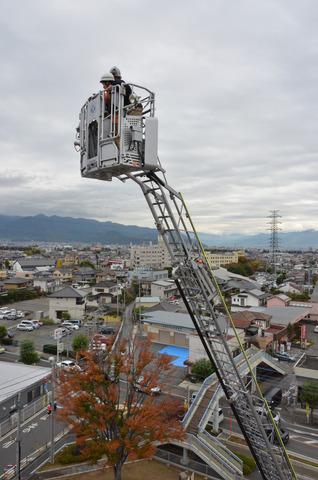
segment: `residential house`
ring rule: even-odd
[[[253,308],[253,311],[267,314],[271,316],[270,324],[271,324],[270,328],[266,330],[269,333],[273,333],[274,337],[273,347],[275,351],[279,350],[280,343],[286,343],[288,340],[288,325],[296,326],[300,326],[305,319],[308,319],[308,315],[310,315],[310,308],[306,308],[287,306],[289,307],[257,307]]]
[[[292,282],[287,282],[280,285],[279,286],[279,290],[284,293],[291,293],[298,294],[302,293],[301,288],[296,284]]]
[[[46,271],[50,270],[54,268],[56,262],[54,258],[34,257],[22,257],[13,262],[12,267],[13,272],[17,274],[23,274],[26,276],[32,276],[36,272],[42,271]]]
[[[33,286],[38,289],[42,292],[47,293],[52,293],[59,288],[61,283],[59,279],[55,278],[54,277],[50,272],[40,272],[35,275],[35,276],[33,280]]]
[[[110,304],[117,301],[117,296],[120,295],[122,289],[121,285],[116,282],[109,280],[104,281],[100,282],[93,286],[88,306],[97,306],[100,304]]]
[[[267,298],[267,304],[266,302],[267,307],[286,307],[290,304],[291,300],[287,295],[283,294],[276,294],[278,295],[274,295]]]
[[[62,267],[54,270],[52,274],[55,279],[61,281],[59,282],[64,284],[67,283],[72,283],[73,279],[73,272],[71,268],[67,267]]]
[[[85,311],[85,301],[84,294],[79,292],[70,286],[67,286],[53,293],[48,296],[49,300],[49,317],[57,323],[63,319],[63,313],[65,312],[69,313],[72,319],[82,319],[84,315]]]
[[[13,277],[15,278],[6,279],[2,281],[3,285],[5,289],[10,290],[24,289],[29,287],[32,286],[32,281],[29,281],[31,280],[27,278]]]
[[[251,290],[243,290],[236,294],[231,295],[231,302],[233,306],[242,307],[257,307],[265,305],[266,303],[267,294],[262,291],[255,288]]]
[[[96,279],[96,270],[90,267],[78,267],[74,272],[74,282],[79,283],[85,283],[92,284]]]
[[[169,274],[168,270],[156,270],[145,267],[140,267],[128,272],[129,284],[137,283],[140,290],[140,294],[144,296],[149,296],[151,293],[151,283],[160,280],[169,280]]]
[[[159,280],[151,283],[151,296],[154,297],[160,297],[160,299],[168,299],[173,297],[179,295],[177,287],[174,281],[175,280],[168,279],[166,280]]]

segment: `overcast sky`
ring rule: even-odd
[[[53,214],[97,219],[153,227],[153,222],[141,192],[136,185],[114,181],[110,183],[80,178],[78,155],[73,146],[79,110],[89,95],[99,89],[99,77],[113,65],[119,66],[126,81],[144,85],[156,92],[159,127],[159,154],[170,184],[184,194],[198,229],[210,233],[255,233],[266,230],[266,217],[272,209],[280,209],[284,231],[317,228],[318,80],[318,0],[201,0],[196,2],[185,0],[112,0],[51,0],[0,0],[0,88],[0,146],[1,152],[0,213],[15,215]]]

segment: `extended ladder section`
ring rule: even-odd
[[[124,181],[130,179],[136,182],[141,188],[154,218],[156,226],[163,239],[172,259],[175,281],[207,354],[210,360],[215,366],[218,379],[222,388],[261,472],[264,480],[293,480],[297,478],[285,449],[280,433],[267,403],[263,398],[247,356],[237,334],[235,334],[256,392],[252,395],[235,362],[227,338],[227,332],[230,325],[235,333],[235,328],[198,236],[182,196],[168,185],[164,173],[157,156],[158,124],[155,114],[154,93],[142,86],[130,84],[134,92],[129,104],[125,103],[125,84],[113,86],[111,92],[111,104],[107,103],[103,91],[91,96],[81,109],[74,146],[79,150],[81,161],[81,176],[110,182],[114,177]],[[266,415],[262,417],[256,412],[255,405],[263,407]],[[220,302],[224,304],[221,309],[215,308]]]
[[[168,185],[164,173],[144,172],[129,173],[119,178],[123,181],[132,178],[141,188],[151,211],[157,228],[163,239],[172,259],[174,277],[180,293],[191,317],[210,361],[215,365],[218,379],[238,423],[261,472],[264,480],[292,480],[297,478],[281,438],[280,431],[274,420],[269,407],[262,395],[252,369],[241,345],[242,352],[257,393],[252,395],[240,374],[227,341],[227,332],[229,325],[235,330],[231,317],[224,304],[226,315],[217,310],[216,305],[223,297],[205,255],[203,247],[197,235],[182,195],[174,190]],[[255,405],[261,405],[267,411],[266,424],[256,411]]]

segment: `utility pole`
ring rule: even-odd
[[[19,391],[17,399],[17,424],[16,445],[16,468],[17,474],[16,476],[17,480],[21,480],[21,394]]]
[[[55,429],[55,422],[54,424],[55,418],[55,359],[54,357],[50,357],[50,361],[52,369],[51,370],[51,403],[52,407],[51,412],[51,445],[50,460],[52,464],[54,463],[55,443],[54,445]]]

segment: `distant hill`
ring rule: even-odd
[[[230,235],[214,235],[201,233],[200,236],[202,240],[206,245],[218,247],[239,248],[269,248],[269,234],[263,233],[252,235],[228,234]],[[318,248],[318,230],[305,230],[307,231],[293,232],[279,232],[279,242],[281,249],[286,250],[290,249],[293,250],[301,249],[300,250],[311,248],[316,249]]]
[[[40,215],[23,217],[17,216],[10,216],[0,215],[0,240],[21,241],[61,242],[72,243],[76,242],[83,243],[121,244],[122,245],[132,243],[136,244],[144,242],[157,242],[157,233],[155,229],[119,224],[111,222],[101,222],[94,220],[79,218]]]
[[[40,215],[23,217],[0,215],[0,240],[5,241],[25,242],[32,241],[39,242],[88,243],[117,244],[137,244],[157,241],[157,233],[155,229],[130,225],[124,225],[108,221],[104,222],[89,219],[66,217]],[[232,234],[228,235],[217,235],[200,233],[201,238],[205,245],[212,247],[239,248],[268,248],[269,242],[269,235],[264,233],[253,235]],[[318,248],[318,230],[308,230],[300,232],[281,232],[279,236],[282,249],[297,249]]]

